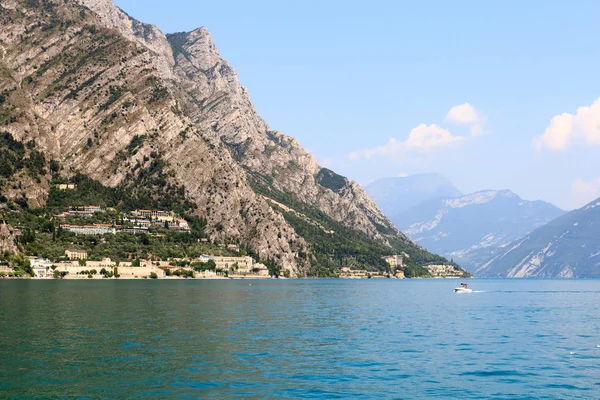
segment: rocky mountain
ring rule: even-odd
[[[426,173],[403,177],[383,178],[375,181],[365,186],[366,191],[386,215],[393,221],[395,216],[399,215],[406,210],[427,201],[436,199],[456,197],[462,194],[452,183],[452,182],[440,174],[432,173]]]
[[[151,191],[156,198],[165,193],[184,193],[186,201],[193,205],[193,213],[206,221],[205,232],[215,241],[240,243],[295,274],[308,274],[312,266],[349,255],[356,258],[362,254],[354,249],[369,249],[371,257],[405,251],[421,262],[446,262],[416,246],[389,221],[359,185],[318,165],[314,157],[305,151],[296,140],[270,128],[258,115],[245,88],[240,85],[235,70],[221,57],[207,29],[202,28],[189,32],[165,35],[156,27],[136,21],[108,0],[0,0],[0,126],[22,143],[32,142],[47,159],[57,160],[64,175],[83,174],[105,186],[126,188],[134,192]],[[335,248],[326,248],[322,243],[335,244]]]
[[[547,278],[552,277],[571,278],[600,277],[600,198],[580,209],[572,211],[554,220],[506,246],[501,253],[477,270],[477,275],[485,277],[538,277]]]
[[[468,268],[474,268],[488,261],[501,251],[506,245],[563,214],[563,211],[548,203],[540,201],[525,201],[509,190],[495,191],[487,190],[453,198],[432,200],[425,202],[394,217],[393,222],[418,244],[451,258]]]

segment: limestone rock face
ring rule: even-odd
[[[360,186],[353,182],[345,181],[345,187],[335,192],[318,184],[315,179],[321,169],[313,155],[305,151],[298,141],[278,131],[273,131],[257,113],[245,88],[240,85],[236,72],[226,61],[221,58],[207,29],[201,28],[189,33],[181,33],[167,36],[174,50],[176,66],[175,70],[178,77],[192,95],[197,107],[195,116],[201,120],[203,130],[213,133],[231,150],[240,164],[248,171],[273,178],[272,185],[276,190],[294,193],[305,202],[323,211],[331,217],[354,229],[358,229],[376,238],[385,240],[384,236],[379,233],[374,223],[387,227],[403,240],[408,241],[385,217]]]
[[[16,241],[11,229],[8,225],[4,223],[0,223],[0,253],[4,253],[7,252],[11,254],[16,254],[18,251],[16,244]]]
[[[321,226],[314,219],[322,215],[385,246],[393,243],[414,246],[381,212],[360,186],[318,165],[313,155],[305,151],[296,140],[270,128],[257,113],[245,88],[240,85],[236,72],[220,55],[207,29],[200,28],[191,32],[165,35],[156,27],[138,22],[116,7],[111,0],[46,1],[37,3],[23,0],[0,0],[0,91],[6,92],[11,116],[3,128],[20,140],[36,140],[37,148],[61,163],[68,174],[84,173],[106,185],[116,186],[150,164],[157,154],[168,164],[169,184],[184,186],[186,195],[197,207],[197,214],[207,220],[207,230],[213,239],[235,241],[246,244],[263,257],[271,259],[294,274],[304,274],[310,266],[310,258],[298,258],[299,254],[310,253],[310,245],[288,221],[282,210],[294,212],[315,226]],[[133,152],[131,145],[141,137],[145,139]]]
[[[150,24],[142,23],[132,18],[116,6],[112,0],[78,0],[79,3],[96,13],[104,26],[117,30],[123,35],[130,40],[136,41],[140,43],[151,50],[159,56],[155,61],[164,77],[168,79],[172,77],[172,67],[174,63],[172,55],[171,49],[164,34],[155,26]]]

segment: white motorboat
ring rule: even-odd
[[[455,288],[455,292],[458,293],[471,293],[472,291],[472,289],[470,289],[468,284],[464,283],[461,283],[459,287]]]

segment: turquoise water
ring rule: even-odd
[[[453,294],[457,281],[445,280],[319,280],[249,281],[0,281],[0,398],[155,398],[403,398],[600,399],[600,281],[570,280],[471,280],[474,294]]]

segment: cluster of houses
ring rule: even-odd
[[[260,279],[271,278],[269,270],[264,264],[256,262],[251,256],[221,256],[205,255],[192,259],[175,259],[167,261],[140,260],[134,264],[130,261],[124,262],[117,262],[107,258],[97,261],[88,260],[88,254],[85,250],[69,249],[65,251],[66,260],[55,262],[39,257],[29,257],[31,266],[37,278],[53,278],[58,276],[69,279],[105,278],[107,270],[111,277],[116,277],[132,279],[161,278],[177,278],[181,276],[191,276],[195,278],[214,279]],[[400,261],[403,256],[393,256],[385,259],[394,267],[393,273],[367,271],[343,267],[340,271],[340,278],[357,279],[396,278],[401,279],[405,278]],[[212,268],[198,271],[193,269],[194,263],[208,263],[212,260],[214,264]],[[432,271],[433,276],[448,276],[449,271]],[[438,266],[448,269],[450,266]]]
[[[389,265],[392,273],[383,272],[383,271],[376,272],[364,270],[353,269],[349,267],[342,267],[340,270],[340,278],[357,279],[388,278],[396,278],[401,279],[405,278],[404,270],[404,259],[411,257],[406,253],[401,253],[403,254],[383,257],[383,258]]]
[[[146,230],[152,226],[160,227],[161,226],[168,227],[168,229],[185,232],[189,232],[190,230],[188,223],[185,219],[179,218],[172,211],[154,210],[135,210],[129,216],[125,216],[123,220],[130,223],[135,228],[142,229],[146,229]]]
[[[375,271],[359,270],[353,269],[349,267],[342,267],[340,270],[340,278],[355,279],[366,279],[387,278],[391,278],[404,279],[405,277],[403,270],[397,268],[394,273],[389,273],[381,271]]]
[[[84,225],[60,224],[60,227],[65,230],[80,235],[94,235],[115,234],[118,232],[135,233],[147,233],[151,227],[164,227],[174,231],[185,232],[190,232],[190,228],[188,223],[185,219],[177,217],[175,213],[171,211],[157,210],[136,210],[128,214],[121,214],[123,225],[111,224],[94,224]],[[64,219],[70,217],[90,217],[97,214],[115,210],[110,208],[106,209],[98,206],[84,206],[82,207],[72,207],[68,210],[53,216],[57,219]]]
[[[98,213],[103,213],[107,211],[107,209],[97,206],[84,206],[80,207],[72,207],[67,211],[54,215],[55,218],[80,217],[90,217]],[[108,211],[114,211],[114,209],[108,209]]]
[[[52,262],[50,260],[38,257],[30,257],[30,263],[37,278],[53,278],[57,274],[68,279],[104,278],[105,274],[100,273],[100,271],[109,271],[112,276],[117,276],[121,278],[157,278],[178,277],[177,271],[193,272],[193,276],[197,278],[230,279],[258,279],[270,278],[269,271],[267,267],[248,256],[238,257],[226,257],[207,255],[201,256],[195,259],[187,260],[154,261],[148,260],[140,260],[139,266],[134,266],[132,262],[117,262],[107,258],[97,261],[88,260],[88,253],[83,250],[74,250],[70,249],[65,251],[65,255],[68,261]],[[211,259],[217,267],[210,270],[200,271],[194,271],[191,265],[196,262],[208,263]]]

